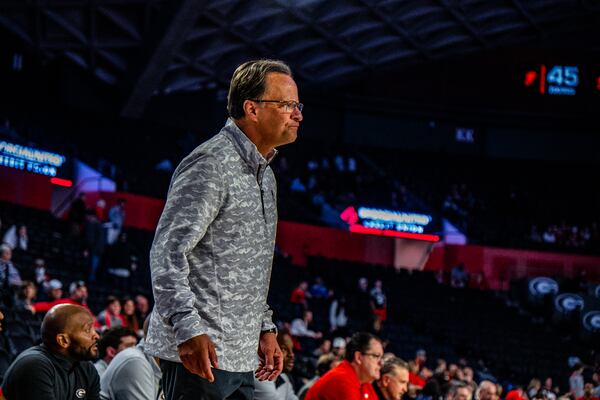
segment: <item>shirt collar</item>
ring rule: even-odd
[[[235,146],[238,152],[245,162],[255,170],[260,166],[266,166],[273,160],[278,152],[275,148],[266,158],[261,155],[256,146],[236,124],[230,117],[228,119],[223,131],[231,140]]]
[[[79,362],[71,359],[63,355],[53,351],[48,348],[43,344],[39,346],[41,346],[44,351],[48,353],[50,357],[54,358],[56,364],[58,365],[66,371],[70,373],[79,365]]]

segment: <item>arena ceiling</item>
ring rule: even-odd
[[[139,116],[152,95],[226,87],[233,70],[241,61],[258,57],[282,58],[293,67],[298,81],[316,85],[358,77],[391,67],[438,60],[454,56],[584,32],[597,32],[600,24],[600,2],[596,0],[211,0],[3,0],[0,4],[0,34],[10,33],[43,60],[65,58],[87,70],[100,81],[118,88],[126,94],[121,111],[124,116]]]

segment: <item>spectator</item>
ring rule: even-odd
[[[475,394],[478,389],[477,385],[474,381],[474,372],[472,368],[468,367],[464,367],[463,370],[463,382],[469,386],[471,387],[471,392]]]
[[[544,383],[543,389],[544,389],[548,398],[548,400],[556,400],[557,398],[557,394],[554,389],[553,385],[553,381],[551,377],[547,377]]]
[[[409,379],[408,364],[399,358],[393,357],[385,362],[381,368],[380,373],[380,378],[372,384],[379,400],[401,400],[402,396],[407,391]]]
[[[48,282],[47,287],[47,292],[48,298],[50,302],[58,300],[62,298],[63,294],[63,286],[61,282],[56,279],[52,279]]]
[[[409,367],[409,382],[414,388],[421,389],[425,386],[426,382],[420,375],[419,372],[419,368],[418,364],[414,361],[411,361],[408,363]]]
[[[528,398],[532,399],[537,393],[541,388],[541,381],[537,378],[532,378],[527,388],[527,392]]]
[[[525,400],[527,399],[526,394],[523,389],[522,387],[518,386],[512,390],[508,391],[506,395],[505,400]]]
[[[378,279],[375,282],[373,287],[370,292],[370,300],[371,308],[374,314],[379,317],[381,322],[385,322],[387,318],[387,299],[386,295],[383,290],[382,285],[382,281]]]
[[[81,280],[72,282],[69,287],[70,298],[74,301],[82,305],[87,308],[88,291],[86,283]]]
[[[14,251],[26,252],[28,249],[28,237],[26,225],[20,224],[18,225],[12,225],[4,234],[2,242],[10,247]]]
[[[340,359],[343,359],[345,355],[346,345],[346,341],[344,338],[340,337],[335,337],[332,343],[332,354]]]
[[[160,383],[162,376],[161,370],[156,359],[144,352],[145,341],[143,338],[138,345],[130,347],[117,354],[110,364],[101,379],[101,389],[100,398],[104,400],[152,400],[164,398],[161,390]],[[147,335],[148,325],[148,318],[143,325],[144,338]]]
[[[102,312],[100,312],[97,317],[97,320],[100,325],[101,331],[114,327],[121,327],[125,325],[124,317],[121,314],[121,306],[120,302],[118,298],[114,296],[107,296],[106,307]]]
[[[349,341],[344,361],[323,376],[309,389],[305,398],[307,400],[361,400],[365,398],[373,399],[377,397],[370,382],[380,378],[381,360],[383,356],[383,347],[378,338],[368,333],[355,333]]]
[[[290,302],[294,305],[295,311],[295,316],[301,316],[303,312],[307,307],[307,297],[310,297],[310,293],[306,291],[308,288],[308,284],[306,281],[302,281],[291,293]]]
[[[289,334],[280,332],[277,337],[278,342],[283,354],[283,363],[284,361],[283,371],[275,381],[260,381],[255,378],[254,383],[254,400],[297,400],[291,380],[287,374],[292,371],[294,364],[294,357],[292,340]]]
[[[313,285],[311,286],[310,291],[311,297],[317,299],[326,299],[329,295],[329,291],[325,285],[321,277],[317,276]]]
[[[579,397],[577,400],[598,400],[598,397],[596,397],[594,392],[595,392],[594,384],[592,382],[588,382],[584,384],[583,396]]]
[[[104,373],[111,362],[116,355],[125,349],[137,345],[137,337],[135,332],[125,327],[114,327],[104,331],[98,342],[98,346],[99,360],[94,365],[101,379]]]
[[[85,244],[84,257],[86,257],[88,261],[89,275],[89,279],[91,282],[95,281],[99,266],[100,266],[101,258],[104,252],[106,242],[104,229],[102,225],[99,221],[93,210],[89,210],[87,213],[87,218],[85,228]]]
[[[296,318],[292,323],[290,331],[293,336],[298,337],[306,337],[314,339],[319,339],[322,337],[322,333],[313,331],[307,327],[313,322],[313,316],[312,311],[306,309],[303,313],[303,318]]]
[[[31,281],[24,281],[19,289],[16,300],[14,306],[15,311],[19,312],[24,311],[31,311],[31,307],[35,298],[37,294],[37,288],[35,284]]]
[[[104,199],[100,198],[96,201],[96,203],[94,211],[96,216],[100,222],[103,222],[107,220],[106,206],[106,202]]]
[[[88,294],[87,287],[84,281],[78,280],[80,281],[75,281],[70,284],[69,288],[70,298],[60,298],[53,301],[43,302],[37,302],[32,305],[33,311],[37,313],[42,312],[46,312],[56,305],[61,304],[73,304],[82,306],[89,310],[89,308],[87,305],[87,300]],[[61,286],[60,281],[57,281]]]
[[[150,311],[150,307],[148,298],[144,294],[139,294],[135,296],[136,314],[137,320],[138,322],[138,326],[143,326],[143,324]]]
[[[41,330],[43,344],[30,348],[19,355],[13,362],[6,373],[2,386],[3,395],[8,399],[28,400],[51,399],[68,399],[77,397],[92,400],[99,399],[100,384],[98,374],[90,361],[97,357],[98,352],[97,345],[98,335],[93,327],[94,321],[92,316],[87,309],[74,305],[58,305],[50,310],[43,320]]]
[[[370,303],[370,294],[368,290],[368,279],[362,276],[358,281],[358,289],[356,293],[354,293],[350,317],[351,322],[360,330],[364,330],[368,329],[371,322],[371,317],[372,313]]]
[[[69,234],[75,237],[80,237],[82,233],[84,227],[86,215],[86,195],[84,192],[80,192],[77,197],[71,204],[70,209],[68,213],[69,229]]]
[[[447,400],[472,400],[472,392],[470,386],[463,383],[459,383],[459,384],[451,386],[447,396]]]
[[[417,366],[419,373],[423,367],[424,369],[427,359],[427,354],[425,350],[423,349],[418,349],[415,354],[415,359],[414,361]]]
[[[340,358],[332,354],[324,354],[319,357],[317,361],[316,368],[316,374],[313,378],[306,382],[302,388],[298,392],[298,396],[299,400],[304,400],[306,394],[311,387],[315,384],[317,380],[327,372],[333,368],[337,367],[341,363]]]
[[[12,262],[12,249],[7,245],[3,243],[0,247],[0,301],[5,305],[11,307],[13,300],[13,290],[22,284],[22,281],[19,272]]]
[[[143,337],[143,331],[138,323],[138,320],[135,311],[135,305],[134,300],[130,297],[125,297],[122,301],[122,316],[125,323],[124,326],[130,329],[135,332],[139,337]]]
[[[569,378],[569,383],[570,393],[577,399],[584,395],[584,379],[582,374],[584,368],[581,363],[576,363],[573,368],[573,372]]]
[[[332,348],[332,344],[331,340],[325,338],[320,340],[320,343],[317,349],[312,353],[315,358],[317,358],[321,356],[321,355],[328,354],[331,352]]]
[[[35,259],[34,264],[35,265],[34,270],[35,280],[38,286],[43,286],[49,279],[44,260],[40,258],[36,258],[38,259]]]
[[[346,299],[343,295],[338,298],[334,299],[330,305],[329,314],[330,331],[334,334],[344,336],[347,334],[347,329],[348,319],[346,307]]]
[[[126,214],[125,209],[126,200],[123,198],[119,198],[114,206],[110,208],[108,215],[110,226],[107,232],[107,242],[109,245],[114,243],[117,239],[123,228]]]
[[[492,382],[487,380],[480,381],[480,383],[476,392],[476,400],[497,400],[498,397],[496,385]]]
[[[469,280],[469,276],[465,269],[464,263],[461,262],[451,270],[451,286],[454,288],[465,288]]]

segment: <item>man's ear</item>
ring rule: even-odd
[[[389,384],[391,378],[390,377],[388,374],[383,374],[381,380],[382,378],[382,385],[383,387],[387,387]]]
[[[245,112],[245,116],[248,120],[255,121],[257,120],[257,108],[256,103],[250,100],[245,100],[243,104],[243,108]]]
[[[64,349],[68,348],[71,342],[68,334],[66,333],[61,333],[56,335],[56,342],[58,345],[60,347]]]
[[[112,346],[108,346],[106,349],[106,355],[112,358],[117,354],[117,350],[113,347]]]
[[[362,363],[362,355],[359,351],[355,351],[353,359],[353,361],[359,365],[363,364]]]

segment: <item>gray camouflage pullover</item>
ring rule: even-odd
[[[150,255],[150,262],[155,305],[152,315],[146,345],[146,353],[169,361],[180,362],[176,346],[197,335],[208,334],[215,344],[220,369],[235,372],[253,371],[257,365],[257,353],[260,331],[273,328],[272,313],[266,302],[270,280],[275,239],[277,215],[276,206],[276,183],[274,175],[268,164],[274,154],[267,160],[259,153],[256,147],[230,118],[219,134],[199,146],[180,163],[173,175],[164,209],[158,224]]]

